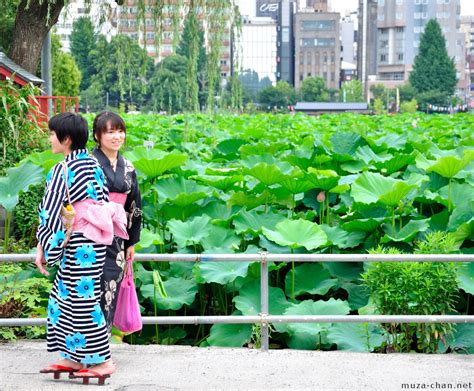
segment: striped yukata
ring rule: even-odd
[[[100,306],[101,296],[101,280],[106,252],[106,245],[98,244],[84,237],[82,233],[72,232],[70,239],[65,248],[63,248],[65,233],[60,215],[61,206],[67,202],[64,169],[61,164],[56,164],[49,173],[46,180],[46,191],[39,208],[40,224],[37,233],[37,237],[44,250],[45,258],[49,266],[60,264],[48,301],[47,333],[47,348],[49,352],[59,351],[62,357],[84,364],[98,364],[111,359],[106,322]],[[108,194],[103,172],[97,161],[88,154],[86,149],[74,151],[64,158],[68,169],[68,185],[72,204],[89,198],[98,201],[108,201]]]

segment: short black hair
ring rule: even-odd
[[[88,125],[86,120],[78,114],[69,112],[66,112],[55,115],[48,121],[48,126],[50,130],[55,132],[57,139],[62,143],[68,136],[71,141],[71,150],[84,149],[86,146],[88,139]]]
[[[101,134],[107,130],[107,124],[110,124],[111,129],[118,129],[123,130],[126,134],[126,128],[124,120],[117,114],[109,111],[105,111],[98,114],[94,120],[93,125],[93,135],[95,142],[99,143],[100,138]]]

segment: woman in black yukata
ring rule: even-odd
[[[101,112],[95,119],[93,125],[93,133],[94,139],[97,143],[97,147],[92,152],[100,164],[104,172],[109,192],[109,200],[123,205],[127,216],[127,231],[129,238],[125,240],[115,235],[112,245],[107,247],[106,257],[102,279],[102,297],[101,306],[105,316],[109,333],[112,327],[115,313],[119,289],[124,275],[124,267],[127,259],[133,261],[135,252],[135,244],[140,240],[141,218],[141,198],[135,170],[132,164],[118,152],[125,142],[126,128],[123,119],[118,115],[112,112]]]

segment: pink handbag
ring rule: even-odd
[[[142,322],[139,305],[134,282],[132,262],[127,260],[125,269],[125,275],[120,287],[115,315],[113,324],[122,332],[131,333],[138,331],[142,329]]]

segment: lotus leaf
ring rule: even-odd
[[[245,206],[248,210],[253,209],[261,205],[271,202],[273,198],[267,191],[257,196],[253,194],[249,194],[245,192],[239,191],[234,193],[233,193],[227,202],[231,206],[237,205],[238,206]]]
[[[336,300],[332,298],[326,301],[320,300],[316,302],[308,299],[297,304],[293,304],[285,311],[284,315],[347,315],[351,311],[348,303],[339,299]],[[291,331],[295,333],[303,333],[311,335],[316,335],[328,327],[327,324],[309,323],[289,323],[288,326]]]
[[[261,312],[260,293],[260,285],[259,281],[253,281],[243,286],[239,291],[239,295],[235,296],[233,300],[237,309],[244,315],[256,315]],[[280,288],[272,287],[270,286],[268,291],[269,299],[269,314],[276,315],[282,314],[290,304],[287,300],[285,295]]]
[[[217,144],[216,148],[216,152],[220,155],[224,155],[228,159],[236,159],[239,155],[239,151],[240,147],[248,143],[248,141],[241,139],[232,138],[224,140]]]
[[[361,273],[363,272],[363,268],[361,263],[357,262],[325,262],[323,265],[330,273],[331,276],[340,280],[341,281],[359,281]]]
[[[252,325],[248,324],[216,324],[211,327],[210,335],[207,339],[208,343],[213,346],[234,347],[241,347],[250,341],[252,333]]]
[[[373,173],[365,172],[352,184],[351,195],[357,203],[358,202],[368,204],[379,202],[388,206],[397,206],[400,202],[410,191],[412,189],[417,187],[414,185],[409,185],[402,181],[392,178],[383,176],[377,173]]]
[[[247,233],[251,233],[255,236],[262,232],[262,228],[265,227],[270,229],[276,226],[280,222],[286,218],[284,216],[278,213],[269,212],[264,214],[261,214],[255,211],[248,211],[244,209],[239,212],[239,214],[234,218],[233,223],[237,234]]]
[[[339,227],[332,227],[325,225],[321,225],[321,227],[326,234],[330,242],[341,249],[352,248],[357,246],[363,242],[366,236],[365,232],[357,231],[349,232]]]
[[[257,179],[262,183],[268,186],[280,183],[285,177],[284,173],[280,169],[277,165],[273,164],[270,165],[266,163],[260,163],[255,166],[249,169],[245,169],[245,174],[249,175]]]
[[[449,218],[448,226],[448,230],[452,232],[456,230],[459,226],[474,219],[474,198],[466,202],[458,207],[456,207],[452,213]]]
[[[333,343],[337,344],[338,350],[347,350],[355,352],[372,352],[376,348],[380,347],[385,341],[384,334],[384,329],[379,324],[355,323],[340,323],[332,325],[327,334],[327,338]]]
[[[452,340],[449,344],[450,348],[454,351],[463,351],[469,354],[474,354],[474,324],[470,323],[471,324],[457,324]]]
[[[375,167],[380,171],[384,172],[389,175],[409,165],[414,163],[416,155],[414,152],[410,154],[397,154],[393,157],[387,160],[374,163]]]
[[[197,279],[200,282],[224,284],[232,283],[237,277],[246,277],[250,263],[248,262],[223,262],[203,261],[196,265],[194,272]]]
[[[6,177],[0,177],[0,204],[4,207],[7,212],[12,212],[19,201],[19,194],[21,191],[25,191],[32,185],[40,183],[43,178],[43,169],[29,162],[26,162],[16,167],[11,167],[6,170]]]
[[[366,144],[365,140],[357,134],[352,132],[337,132],[330,137],[330,141],[332,145],[333,152],[337,160],[342,161],[346,161],[353,160],[356,150],[361,146]]]
[[[364,146],[359,147],[356,152],[355,157],[359,160],[363,161],[366,165],[368,165],[372,163],[377,163],[384,162],[389,160],[394,157],[391,154],[383,153],[376,154],[368,145],[364,145]]]
[[[149,179],[156,178],[172,168],[178,167],[184,164],[187,159],[187,155],[177,152],[168,153],[153,149],[148,149],[144,147],[137,147],[124,155],[132,161],[135,167]]]
[[[282,246],[288,246],[292,248],[303,247],[310,251],[323,246],[327,243],[327,236],[317,224],[305,220],[300,219],[296,220],[285,220],[278,223],[275,230],[271,230],[263,227],[263,234],[269,239]]]
[[[29,161],[38,166],[43,167],[45,175],[47,174],[52,167],[56,164],[63,160],[63,156],[60,154],[55,154],[50,150],[40,152],[36,152],[29,155],[24,161]]]
[[[241,241],[239,237],[234,234],[233,230],[223,227],[219,226],[211,225],[207,236],[200,241],[206,253],[217,252],[218,249],[223,251],[218,252],[231,253],[238,249]]]
[[[474,236],[474,220],[472,220],[468,222],[461,225],[452,235],[455,240],[458,247],[460,247],[467,238],[472,239]]]
[[[345,281],[342,281],[338,286],[338,287],[347,291],[348,295],[348,302],[350,306],[351,310],[356,310],[363,307],[367,305],[370,297],[370,291],[367,286],[353,283]],[[360,275],[358,279],[360,281]]]
[[[340,177],[335,171],[331,170],[318,170],[311,167],[308,170],[307,179],[313,183],[314,187],[318,188],[325,191],[328,191],[338,185]]]
[[[150,231],[149,229],[143,228],[140,233],[140,241],[137,245],[137,250],[140,250],[151,246],[152,245],[160,245],[164,244],[164,241],[160,234]]]
[[[342,228],[347,231],[351,232],[355,231],[372,232],[378,228],[385,220],[385,218],[369,218],[367,219],[356,219],[342,224]]]
[[[145,284],[141,286],[140,291],[143,296],[153,301],[156,293],[156,304],[159,309],[166,310],[179,310],[184,305],[191,305],[194,301],[198,288],[197,283],[193,280],[172,277],[162,283],[168,296],[164,297],[160,296],[155,289],[153,284]]]
[[[417,234],[421,232],[425,232],[429,227],[429,219],[424,219],[420,220],[410,220],[402,229],[394,231],[392,226],[386,223],[383,227],[384,231],[386,234],[381,240],[382,243],[386,243],[390,241],[390,240],[398,242],[404,241],[405,242],[410,242]]]
[[[338,283],[337,279],[332,279],[330,273],[319,263],[309,263],[295,267],[295,283],[294,292],[296,297],[306,293],[317,295],[324,295],[333,287]],[[285,280],[285,290],[287,295],[292,295],[292,269],[287,274]]]
[[[458,275],[459,287],[469,294],[474,295],[474,261],[469,263],[465,263],[460,266],[458,270]]]
[[[210,230],[210,218],[205,215],[201,215],[203,216],[198,216],[184,222],[177,220],[173,219],[168,222],[167,226],[169,230],[173,235],[176,242],[181,248],[183,248],[189,245],[193,245],[198,244],[201,240],[207,236]]]
[[[206,185],[211,186],[224,191],[227,191],[234,187],[239,183],[243,181],[244,177],[241,175],[228,176],[206,175],[196,175],[194,176],[190,176],[189,179],[195,180],[199,182],[205,183]]]
[[[184,207],[192,204],[197,201],[210,195],[211,191],[208,187],[200,186],[196,182],[184,179],[183,177],[178,177],[176,178],[168,178],[159,180],[153,187],[161,198],[169,201],[180,207]]]

